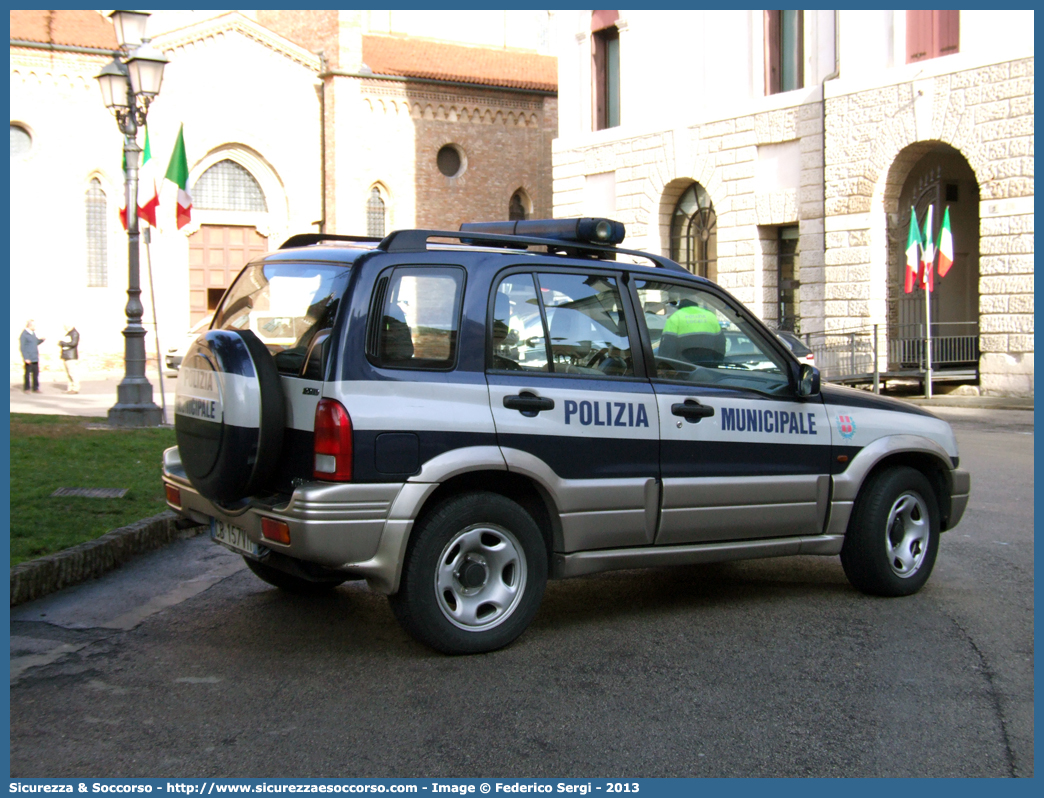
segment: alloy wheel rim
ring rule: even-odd
[[[889,566],[894,574],[901,578],[908,578],[916,574],[923,563],[928,550],[931,531],[927,506],[923,498],[914,492],[904,492],[894,502],[888,516],[885,544]]]
[[[444,617],[458,628],[471,632],[488,630],[504,622],[515,611],[524,593],[527,573],[526,560],[521,546],[512,533],[502,527],[491,524],[477,524],[455,534],[441,552],[434,579],[438,606]]]

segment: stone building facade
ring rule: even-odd
[[[554,153],[555,216],[611,214],[627,224],[629,245],[677,257],[686,253],[676,226],[697,186],[702,210],[687,217],[702,224],[704,260],[692,262],[773,325],[793,328],[825,351],[841,340],[866,342],[875,324],[879,331],[878,366],[883,372],[910,373],[923,350],[924,292],[904,295],[903,272],[911,206],[923,225],[928,205],[934,209],[933,239],[945,208],[950,208],[956,251],[955,265],[932,294],[933,357],[945,361],[948,345],[964,353],[951,357],[974,391],[1031,396],[1033,389],[1033,51],[1032,12],[922,12],[960,15],[960,33],[947,54],[907,61],[916,12],[797,12],[798,37],[788,42],[800,59],[799,86],[768,94],[771,50],[768,44],[770,15],[789,12],[560,12],[557,17],[562,115]],[[618,47],[619,125],[600,128],[590,110],[600,67],[591,55],[608,19]],[[698,58],[681,43],[695,40]]]
[[[165,171],[179,128],[184,125],[193,207],[191,223],[179,230],[174,223],[172,198],[161,200],[159,224],[140,253],[146,330],[158,329],[163,347],[179,344],[190,326],[206,317],[245,261],[297,233],[380,234],[415,225],[454,229],[465,219],[507,219],[513,202],[527,214],[551,214],[550,152],[557,125],[555,59],[547,54],[547,12],[474,12],[475,24],[458,32],[436,13],[416,12],[291,11],[159,11],[149,17],[147,34],[168,59],[161,91],[147,116],[153,155]],[[11,11],[11,256],[11,371],[20,372],[16,340],[25,319],[33,316],[46,339],[41,367],[61,372],[57,343],[64,322],[74,322],[82,336],[81,356],[88,370],[122,371],[127,242],[117,214],[123,204],[122,139],[94,80],[117,47],[110,20],[95,11]],[[151,333],[145,343],[151,357],[156,350]],[[48,241],[41,270],[41,241]]]

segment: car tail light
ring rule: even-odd
[[[321,399],[316,409],[314,431],[314,477],[318,479],[337,481],[352,481],[353,435],[351,420],[343,405],[333,399]]]
[[[170,484],[165,484],[165,489],[166,499],[168,503],[179,507],[181,506],[181,502],[180,489]]]
[[[261,522],[261,531],[264,538],[286,545],[290,545],[290,531],[287,523],[266,517],[262,517]]]

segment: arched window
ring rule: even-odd
[[[711,199],[705,189],[699,183],[693,183],[682,195],[673,212],[670,235],[671,257],[693,273],[713,280],[717,278],[716,263],[716,216]]]
[[[11,159],[23,158],[31,152],[32,146],[32,140],[31,136],[27,130],[19,125],[10,124],[11,140]]]
[[[86,224],[87,287],[107,287],[107,225],[108,209],[106,195],[98,178],[92,178],[85,196]]]
[[[513,194],[509,202],[508,217],[509,221],[526,220],[528,216],[521,188]]]
[[[214,164],[203,173],[193,186],[191,193],[194,208],[204,210],[249,211],[268,211],[264,195],[257,181],[244,167],[226,158]]]
[[[383,237],[385,233],[386,211],[386,205],[379,188],[375,185],[371,190],[370,195],[367,201],[367,235]]]

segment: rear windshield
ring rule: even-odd
[[[300,374],[304,370],[311,346],[320,343],[324,332],[332,327],[338,304],[345,290],[350,270],[347,266],[327,263],[296,263],[259,261],[246,266],[224,297],[215,315],[213,329],[253,331],[275,357],[279,372],[287,374]]]

